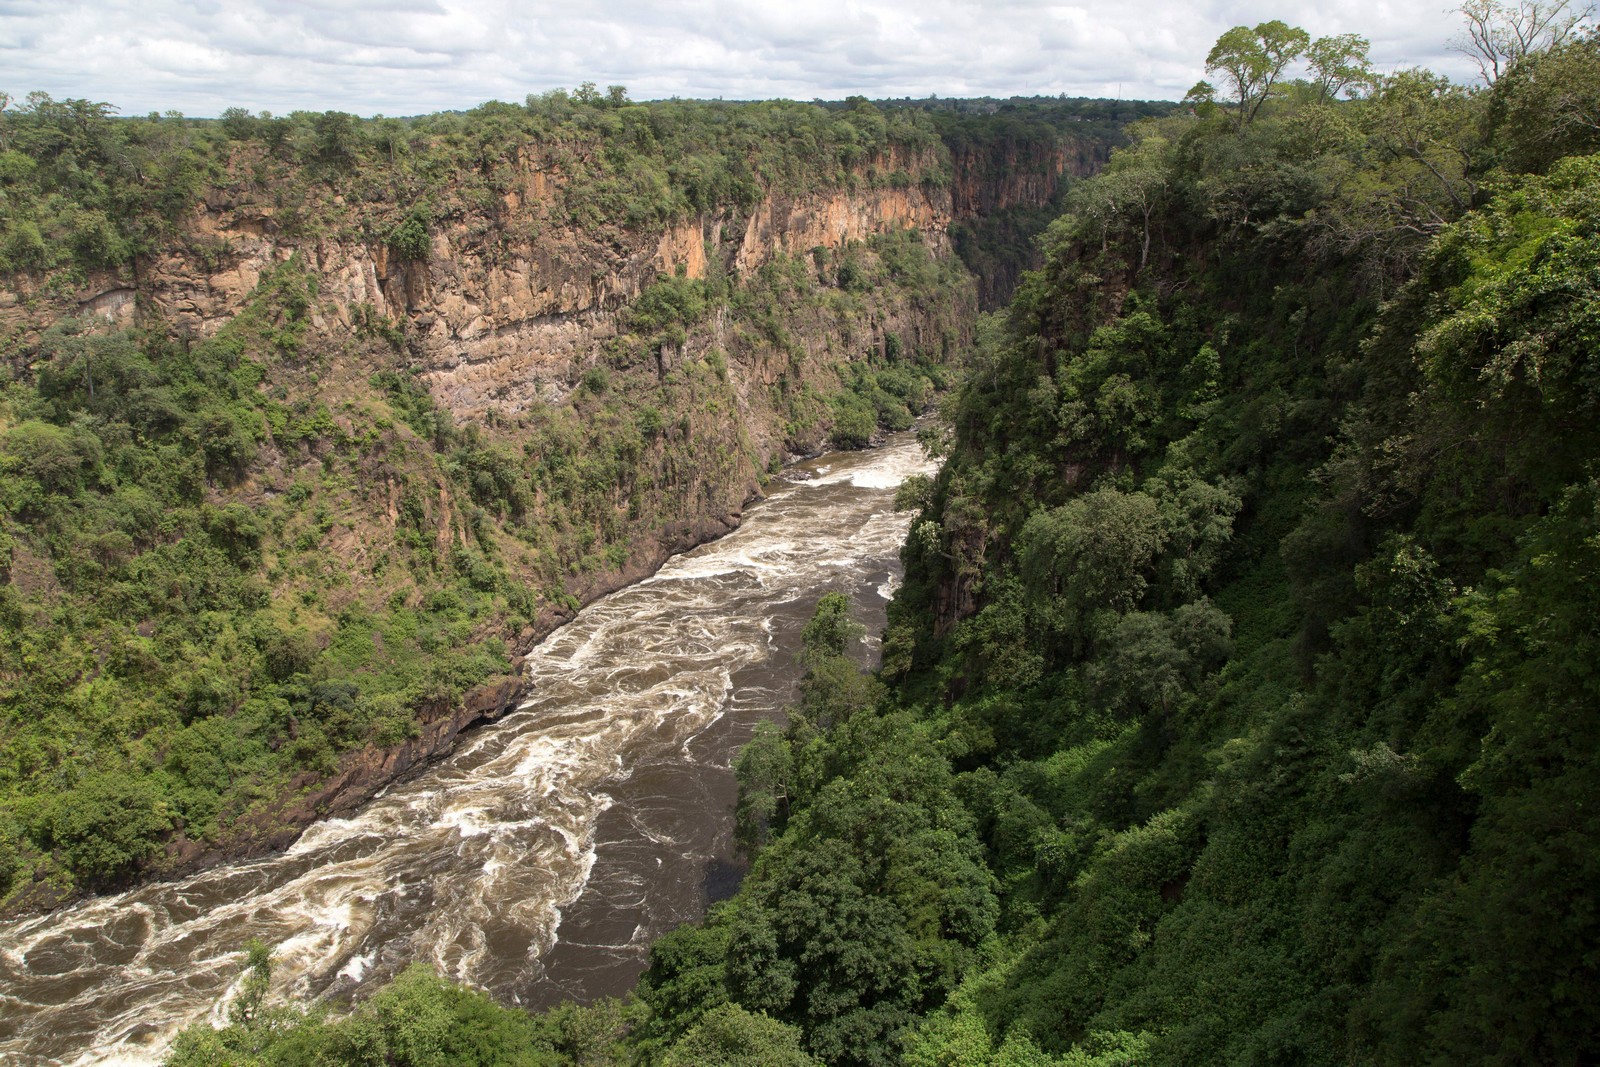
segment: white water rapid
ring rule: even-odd
[[[910,516],[891,511],[893,491],[907,475],[932,469],[909,434],[878,450],[826,456],[788,472],[732,535],[670,560],[655,576],[594,603],[531,653],[526,701],[516,713],[469,735],[453,755],[387,791],[355,817],[313,824],[286,854],[135,889],[0,926],[0,1062],[12,1065],[157,1063],[178,1028],[203,1018],[222,1019],[241,973],[241,946],[255,936],[274,946],[276,996],[342,996],[391,976],[412,960],[430,961],[442,974],[487,988],[503,999],[537,1006],[570,995],[586,998],[625,991],[643,965],[649,941],[730,888],[731,758],[759,720],[775,716],[793,692],[798,633],[823,592],[845,590],[876,635]]]

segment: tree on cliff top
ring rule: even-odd
[[[1241,126],[1252,121],[1289,64],[1300,57],[1310,45],[1310,37],[1303,29],[1290,26],[1280,20],[1271,20],[1250,28],[1238,26],[1227,31],[1217,40],[1206,59],[1207,73],[1221,72],[1231,86],[1238,103],[1238,121]]]
[[[1533,53],[1550,50],[1574,38],[1595,12],[1592,4],[1575,10],[1570,0],[1517,0],[1514,4],[1496,0],[1467,0],[1457,10],[1467,22],[1465,34],[1452,42],[1452,48],[1476,62],[1485,83],[1492,85],[1516,63]]]

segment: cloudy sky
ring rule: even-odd
[[[1466,82],[1473,69],[1447,46],[1460,27],[1451,0],[1099,0],[1095,3],[1022,0],[567,0],[193,0],[0,0],[0,89],[19,97],[32,90],[113,103],[124,115],[175,109],[193,116],[213,116],[230,105],[282,113],[298,109],[405,115],[472,106],[492,98],[520,102],[527,94],[581,83],[625,84],[634,97],[812,98],[1048,94],[1178,99],[1203,73],[1203,58],[1216,37],[1230,26],[1280,18],[1318,35],[1357,31],[1373,40],[1372,58],[1383,69],[1422,64]]]

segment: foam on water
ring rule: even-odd
[[[372,965],[375,959],[375,953],[352,956],[338,972],[339,976],[349,979],[352,983],[359,983],[366,972]]]
[[[851,483],[858,488],[871,489],[896,489],[904,479],[903,475],[896,471],[881,470],[856,471],[850,476]]]

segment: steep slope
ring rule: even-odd
[[[630,1035],[609,1048],[634,1062],[668,1062],[721,1032],[731,1053],[795,1046],[826,1064],[1095,1065],[1229,1063],[1590,1063],[1599,1053],[1600,932],[1589,891],[1600,854],[1593,594],[1596,536],[1595,326],[1600,309],[1600,143],[1592,133],[1600,47],[1592,38],[1523,58],[1492,92],[1472,93],[1420,71],[1375,80],[1363,98],[1333,103],[1312,84],[1290,85],[1253,115],[1202,102],[1192,114],[1143,125],[1098,178],[1077,185],[1004,322],[993,324],[952,403],[944,468],[903,495],[917,509],[878,679],[858,675],[839,653],[851,636],[841,605],[824,602],[809,632],[808,673],[787,731],[763,731],[741,757],[741,830],[758,855],[737,897],[656,943]]]
[[[969,341],[975,311],[971,285],[949,251],[948,157],[926,122],[859,108],[837,119],[806,105],[626,105],[557,96],[398,126],[333,115],[195,125],[168,120],[115,123],[97,106],[39,98],[6,115],[5,280],[0,316],[12,378],[2,409],[4,746],[0,868],[12,908],[35,907],[79,887],[283,845],[308,818],[345,809],[514,700],[516,655],[584,600],[650,571],[668,554],[725,531],[783,458],[907,424]],[[144,203],[154,175],[165,199]]]
[[[1334,106],[1294,90],[1250,122],[1222,113],[1149,125],[1098,179],[1078,187],[1048,238],[1046,270],[1028,281],[953,407],[951,453],[906,549],[909,572],[884,663],[947,755],[1002,892],[995,963],[976,970],[906,1045],[911,1063],[1586,1063],[1595,1056],[1598,928],[1586,900],[1600,841],[1586,798],[1597,786],[1590,579],[1595,525],[1592,325],[1597,310],[1596,141],[1562,141],[1565,110],[1593,110],[1597,47],[1593,39],[1521,62],[1518,77],[1477,95],[1415,71],[1382,81],[1368,98]]]
[[[1039,268],[1042,262],[1036,239],[1061,211],[1067,191],[1077,181],[1099,172],[1113,149],[1127,143],[1126,126],[1135,120],[1169,114],[1177,106],[1166,102],[1061,99],[1040,97],[1004,100],[934,100],[919,102],[930,114],[951,154],[953,226],[950,230],[958,253],[978,280],[980,308],[989,312],[1006,306],[1025,271]]]

